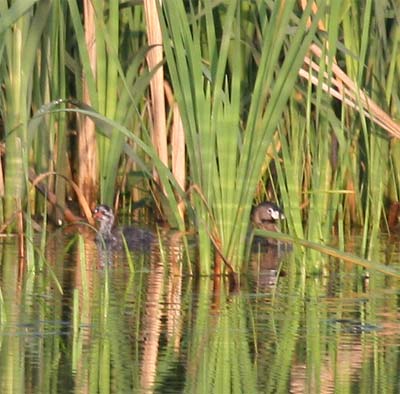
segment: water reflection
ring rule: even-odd
[[[266,240],[261,238],[255,238],[252,248],[251,261],[251,273],[255,281],[255,293],[266,292],[277,284],[277,282],[279,275],[284,275],[284,273],[281,269],[281,263],[284,258],[291,250],[291,246],[283,243],[271,244]]]
[[[178,393],[182,392],[305,393],[365,393],[373,386],[384,392],[399,391],[398,371],[400,367],[400,341],[399,280],[370,271],[367,287],[364,270],[332,259],[321,260],[325,267],[324,275],[305,276],[308,256],[303,250],[283,251],[277,248],[255,246],[252,254],[248,274],[240,279],[241,288],[232,295],[226,281],[220,277],[218,285],[210,278],[193,279],[188,273],[184,246],[178,234],[165,233],[157,246],[149,253],[132,253],[130,265],[123,251],[107,257],[111,261],[105,265],[92,237],[81,237],[73,243],[61,236],[49,238],[45,262],[35,261],[36,273],[20,272],[15,242],[6,242],[1,245],[0,360],[0,392],[115,393]],[[376,258],[399,267],[399,246],[392,246],[389,260],[386,244],[376,250]]]

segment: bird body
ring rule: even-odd
[[[124,238],[129,250],[144,250],[149,249],[154,239],[154,234],[144,228],[134,227],[114,228],[115,217],[112,209],[104,204],[102,204],[97,206],[93,212],[93,216],[99,223],[98,234],[97,232],[96,239],[97,243],[104,246],[108,249],[119,250],[123,249],[124,245],[123,238]]]
[[[255,226],[261,229],[272,231],[279,231],[279,230],[276,224],[280,219],[285,219],[283,212],[276,204],[266,201],[268,202],[263,202],[258,205],[253,209],[252,214],[252,221]]]
[[[251,215],[251,219],[254,226],[259,229],[263,230],[276,232],[280,232],[278,224],[279,220],[285,219],[283,211],[275,204],[271,202],[267,201],[259,204],[253,208]],[[268,239],[268,244],[277,244],[277,241],[272,239]]]

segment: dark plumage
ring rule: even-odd
[[[255,226],[261,229],[272,231],[280,231],[276,224],[278,220],[285,219],[283,212],[277,205],[271,202],[263,202],[253,208],[252,213],[252,221]]]
[[[148,250],[154,240],[154,235],[148,230],[136,227],[113,228],[115,217],[112,209],[104,204],[102,204],[97,206],[93,212],[93,216],[99,223],[99,228],[96,236],[96,240],[99,245],[105,245],[107,249],[120,250],[124,247],[122,236],[125,238],[127,245],[130,250]]]
[[[268,202],[263,202],[253,208],[251,216],[252,222],[255,227],[260,229],[269,231],[280,232],[280,230],[277,224],[279,220],[286,219],[283,212],[276,204],[266,201]],[[272,239],[268,239],[268,244],[275,244],[278,242]]]

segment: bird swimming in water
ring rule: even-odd
[[[102,204],[96,207],[93,212],[93,216],[99,223],[99,228],[96,237],[97,243],[111,250],[120,250],[124,248],[123,237],[125,240],[129,250],[149,250],[151,245],[154,240],[154,236],[152,232],[142,228],[132,226],[120,228],[114,228],[115,217],[112,209],[108,205]]]
[[[282,210],[275,204],[271,202],[267,201],[259,204],[253,208],[251,215],[251,219],[254,226],[259,229],[264,230],[276,232],[280,232],[278,224],[279,220],[285,219],[285,216]],[[278,241],[273,239],[268,239],[268,244],[277,244]]]
[[[258,228],[265,230],[272,231],[280,231],[277,225],[277,221],[285,218],[283,211],[275,204],[267,201],[268,202],[263,202],[253,208],[252,213],[252,221],[254,225]]]

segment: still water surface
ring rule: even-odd
[[[274,247],[252,255],[247,274],[240,277],[240,286],[232,292],[225,280],[215,281],[209,278],[195,279],[187,274],[187,263],[182,246],[172,235],[166,235],[162,254],[156,246],[152,253],[132,253],[130,262],[123,253],[110,257],[111,263],[107,264],[90,238],[77,241],[66,251],[67,240],[60,236],[49,238],[45,261],[36,256],[36,275],[20,269],[14,240],[3,241],[0,247],[2,259],[0,279],[1,290],[0,315],[0,393],[303,393],[400,393],[400,337],[399,280],[376,272],[366,273],[362,268],[342,263],[330,258],[320,257],[323,274],[310,276],[305,274],[310,256],[297,249],[282,255]],[[376,251],[375,258],[400,270],[399,244],[383,240]],[[192,264],[196,254],[192,251]]]

